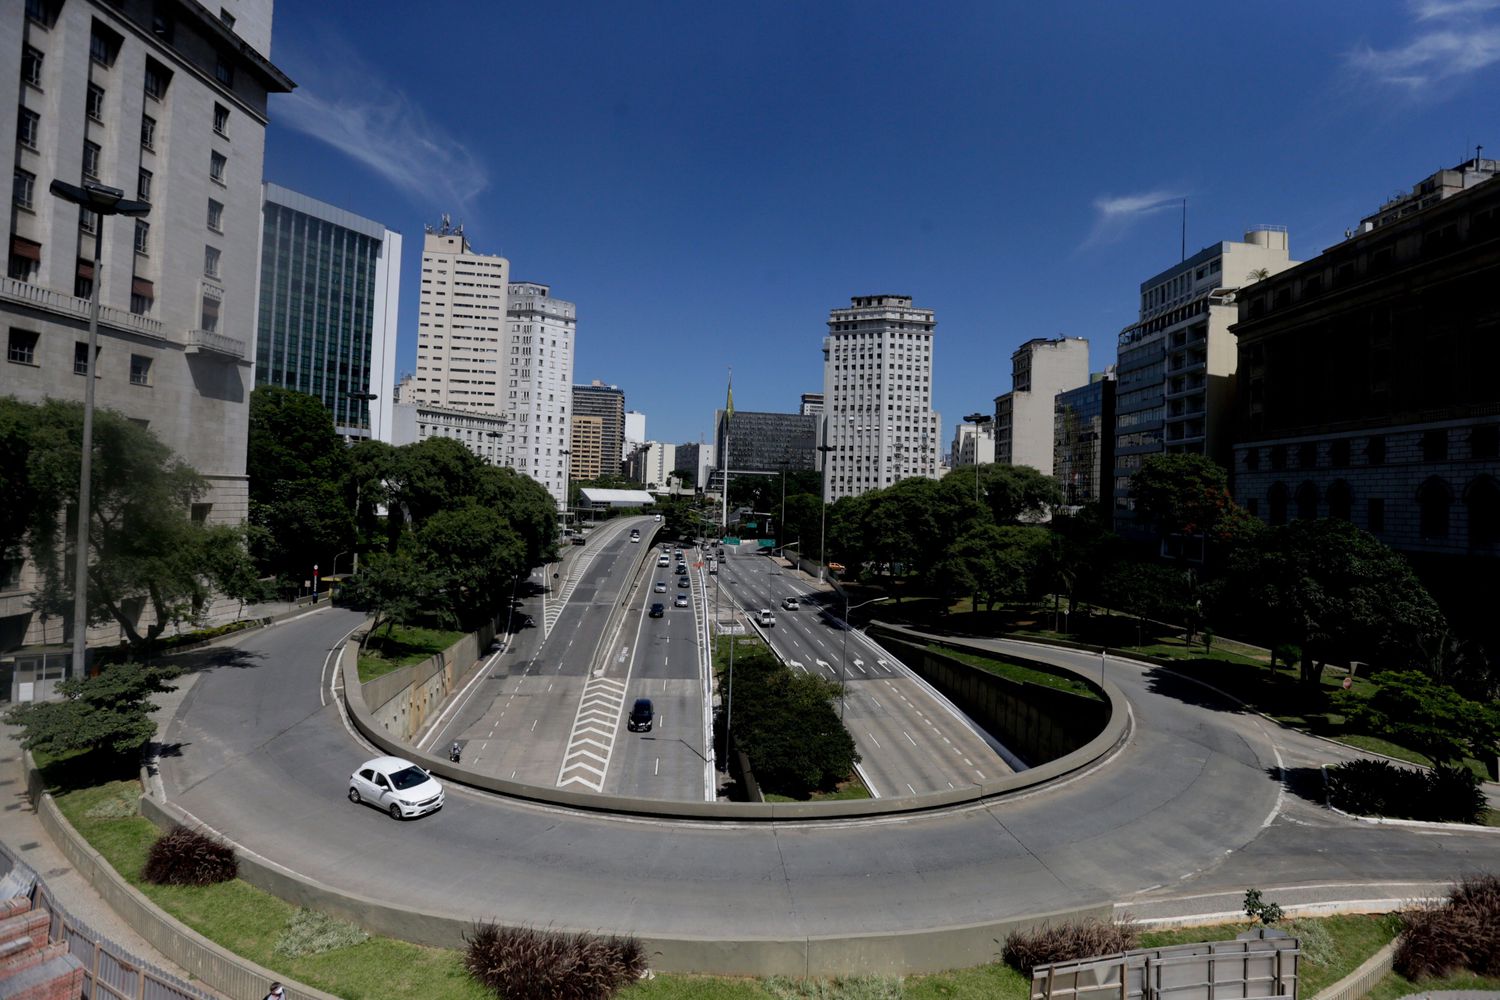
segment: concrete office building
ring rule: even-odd
[[[628,457],[631,452],[646,441],[646,415],[638,411],[626,411],[623,415],[623,422],[622,460]]]
[[[1400,194],[1383,204],[1378,211],[1363,218],[1356,229],[1348,233],[1349,237],[1366,234],[1377,228],[1399,221],[1493,178],[1500,173],[1500,160],[1480,158],[1476,153],[1476,157],[1452,168],[1440,170],[1414,185],[1409,192]]]
[[[1058,393],[1086,384],[1089,376],[1088,341],[1082,338],[1069,337],[1050,340],[1041,338],[1026,341],[1012,356],[1012,390],[995,398],[994,431],[994,460],[997,464],[1024,465],[1050,476],[1053,470],[1054,401]]]
[[[508,289],[506,356],[507,381],[502,406],[506,421],[502,464],[541,483],[561,506],[566,503],[567,456],[562,453],[570,448],[571,387],[576,344],[576,308],[573,303],[551,297],[549,286],[532,282],[513,282]]]
[[[316,395],[333,414],[336,431],[347,437],[391,441],[401,244],[401,236],[378,223],[274,184],[263,184],[261,270],[257,331],[255,381]],[[371,394],[374,400],[351,398],[351,394]]]
[[[141,423],[205,479],[208,491],[193,503],[192,516],[213,523],[241,523],[247,514],[246,448],[254,346],[263,149],[269,95],[290,92],[294,83],[269,61],[271,0],[225,0],[217,16],[197,4],[152,5],[142,2],[28,0],[8,5],[0,24],[0,51],[12,53],[0,98],[0,129],[17,139],[5,145],[14,175],[6,276],[0,282],[0,324],[8,343],[0,390],[25,402],[84,399],[90,297],[97,281],[100,300],[95,402]],[[32,566],[0,575],[0,648],[66,641],[72,624],[66,615],[43,621],[30,608],[38,581]],[[76,185],[98,181],[152,206],[144,218],[100,218],[48,192],[54,178]],[[117,626],[91,629],[91,639],[113,639]],[[96,244],[102,237],[102,270],[94,271]]]
[[[1062,490],[1064,506],[1075,509],[1110,497],[1113,478],[1115,431],[1115,374],[1112,369],[1092,376],[1088,384],[1058,394],[1055,399],[1055,418],[1053,475]]]
[[[625,423],[624,394],[617,386],[607,385],[596,379],[588,385],[573,385],[571,391],[574,416],[595,416],[601,421],[601,456],[598,462],[598,470],[593,476],[585,477],[575,471],[574,479],[595,478],[600,475],[615,476],[621,473]]]
[[[676,448],[673,444],[657,441],[644,441],[632,453],[628,477],[650,489],[667,490],[669,477],[679,476],[675,469],[676,459]]]
[[[604,450],[604,420],[599,416],[574,413],[570,422],[570,454],[568,458],[568,470],[570,479],[574,481],[588,481],[601,477],[605,454],[613,454]],[[618,474],[617,464],[611,474]]]
[[[493,414],[505,413],[504,353],[508,303],[509,261],[502,257],[477,254],[471,249],[461,226],[453,227],[445,215],[440,226],[425,228],[419,295],[417,362],[411,403],[428,407]]]
[[[1236,326],[1241,382],[1233,463],[1235,501],[1273,526],[1294,518],[1334,517],[1351,521],[1428,567],[1447,567],[1431,575],[1451,581],[1478,573],[1473,595],[1491,594],[1496,559],[1500,554],[1500,299],[1500,181],[1486,180],[1385,222],[1243,291]],[[1495,174],[1496,160],[1472,162],[1443,173]]]
[[[951,449],[951,463],[952,467],[991,464],[995,463],[995,441],[992,421],[978,424],[961,423],[957,426],[954,440]]]
[[[818,417],[812,415],[736,410],[728,420],[726,410],[717,410],[715,416],[714,465],[716,471],[722,471],[727,466],[732,476],[743,474],[780,474],[783,468],[792,471],[815,469]]]
[[[1129,496],[1130,478],[1147,456],[1164,452],[1187,452],[1206,455],[1227,468],[1229,463],[1236,367],[1236,343],[1228,328],[1238,319],[1237,290],[1293,266],[1285,227],[1261,226],[1246,233],[1244,241],[1215,243],[1141,283],[1140,318],[1118,335],[1115,462],[1113,491],[1116,530],[1129,530],[1134,521],[1133,502]]]
[[[708,476],[708,467],[711,456],[711,450],[700,442],[679,443],[675,447],[674,471],[688,488],[698,490],[705,488]]]
[[[488,464],[504,465],[503,440],[508,421],[499,415],[443,408],[411,403],[399,403],[392,407],[392,444],[399,446],[418,443],[432,437],[445,437],[457,440]]]
[[[823,343],[825,412],[822,437],[832,450],[827,453],[824,491],[825,501],[862,494],[916,475],[934,479],[939,475],[940,417],[931,407],[931,395],[935,318],[932,310],[914,307],[909,296],[876,295],[852,297],[850,307],[831,310]]]
[[[799,413],[803,415],[821,415],[824,410],[824,398],[822,393],[803,393],[800,398]]]

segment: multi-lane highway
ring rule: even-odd
[[[800,670],[821,676],[842,687],[841,715],[861,754],[860,774],[875,797],[919,795],[980,783],[1013,770],[975,725],[858,630],[844,628],[836,595],[809,585],[752,546],[724,547],[724,558],[715,579],[729,599],[750,612],[766,607],[775,613],[775,625],[758,629],[781,658]],[[782,610],[782,601],[791,596],[805,603],[797,610]]]

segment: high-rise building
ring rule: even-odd
[[[715,412],[714,468],[719,474],[727,467],[732,476],[748,473],[761,474],[779,474],[783,471],[812,470],[816,468],[818,417],[813,415],[750,411],[735,409],[731,418],[724,409]]]
[[[1039,338],[1028,341],[1012,354],[1012,390],[995,398],[994,435],[994,461],[998,464],[1028,466],[1049,477],[1053,470],[1054,401],[1058,393],[1085,384],[1088,380],[1088,340],[1076,337],[1049,339]]]
[[[561,505],[566,502],[567,457],[562,452],[570,447],[571,388],[576,342],[576,308],[573,303],[551,297],[549,286],[531,282],[516,282],[509,285],[506,348],[508,379],[502,408],[506,420],[504,453],[501,463],[540,482]]]
[[[1092,375],[1088,384],[1058,394],[1055,398],[1055,418],[1053,475],[1062,490],[1064,506],[1079,507],[1094,503],[1110,495],[1113,472],[1115,376],[1113,370]]]
[[[1235,299],[1240,288],[1292,266],[1286,229],[1278,226],[1261,226],[1246,233],[1244,242],[1227,241],[1214,244],[1142,283],[1139,320],[1118,334],[1115,465],[1113,490],[1116,530],[1128,530],[1134,519],[1129,480],[1147,456],[1164,452],[1190,452],[1205,455],[1228,467],[1236,370],[1236,342],[1228,327],[1239,318]]]
[[[0,128],[17,140],[6,144],[14,179],[7,240],[9,269],[0,284],[0,318],[8,343],[0,389],[24,401],[83,400],[91,294],[97,281],[100,305],[95,402],[143,424],[206,480],[207,492],[194,503],[193,516],[214,523],[242,523],[247,513],[246,453],[254,344],[263,149],[269,95],[290,92],[294,83],[269,61],[272,0],[232,0],[219,17],[197,3],[158,5],[80,0],[30,0],[7,6],[0,23],[0,50],[12,54],[0,97]],[[71,623],[57,616],[43,623],[31,608],[36,577],[29,566],[0,587],[0,645],[63,640]],[[100,217],[48,192],[52,181],[105,184],[152,206],[143,218]],[[100,639],[118,634],[112,627],[97,631]]]
[[[600,438],[601,444],[601,456],[598,461],[598,469],[593,476],[585,477],[576,471],[576,457],[574,479],[595,478],[599,476],[616,476],[620,474],[624,432],[624,393],[617,386],[607,385],[596,379],[588,385],[573,385],[571,390],[572,400],[572,411],[575,416],[597,416],[601,422]]]
[[[710,454],[710,450],[699,442],[680,443],[675,446],[675,460],[673,470],[688,488],[696,490],[704,488],[707,482],[707,465]]]
[[[506,412],[502,353],[507,325],[509,262],[506,258],[473,253],[461,226],[454,228],[445,215],[440,226],[425,229],[419,300],[417,367],[411,402],[426,406],[494,414]]]
[[[393,427],[391,443],[397,446],[415,444],[433,437],[446,437],[458,441],[488,464],[503,465],[503,443],[508,422],[500,415],[448,409],[413,403],[399,403],[393,406]]]
[[[939,415],[931,409],[934,323],[934,311],[914,307],[909,296],[878,295],[852,297],[850,307],[831,310],[823,343],[825,411],[822,438],[832,450],[827,453],[824,492],[827,501],[883,488],[910,476],[938,477]]]
[[[977,423],[959,423],[951,449],[951,463],[954,467],[968,465],[994,464],[995,460],[995,446],[993,421]]]
[[[255,381],[316,395],[332,413],[339,434],[391,442],[401,236],[378,223],[269,182],[263,185],[263,223]]]
[[[824,405],[824,397],[822,393],[802,393],[800,398],[799,413],[803,415],[810,415],[819,416],[823,413]]]
[[[1367,233],[1375,229],[1398,221],[1500,175],[1500,160],[1480,158],[1476,153],[1476,157],[1454,167],[1438,171],[1414,185],[1409,193],[1401,194],[1383,204],[1378,211],[1363,218],[1357,228],[1346,235],[1351,237]]]
[[[634,410],[623,413],[623,421],[622,460],[626,458],[640,445],[646,441],[646,414]]]
[[[598,416],[575,413],[570,421],[571,439],[568,475],[574,481],[589,481],[600,477],[605,453],[603,443],[603,419]],[[617,474],[618,465],[611,474]]]

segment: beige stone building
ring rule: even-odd
[[[994,437],[994,460],[996,464],[1027,466],[1049,476],[1053,474],[1055,417],[1054,402],[1058,394],[1085,384],[1089,381],[1089,344],[1085,338],[1067,337],[1054,339],[1039,338],[1026,342],[1012,354],[1012,390],[995,398]]]
[[[452,227],[445,216],[440,226],[426,228],[421,266],[416,370],[409,402],[439,408],[497,414],[504,412],[502,348],[505,342],[510,264],[507,258],[474,253],[460,226]]]
[[[572,480],[583,481],[597,479],[602,473],[604,449],[604,422],[601,417],[574,414],[571,421],[571,441],[569,461],[569,475]]]

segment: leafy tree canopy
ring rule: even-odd
[[[58,682],[57,691],[62,700],[19,704],[8,711],[6,720],[22,729],[22,747],[54,756],[97,749],[116,755],[136,754],[154,737],[156,728],[150,714],[158,707],[149,701],[151,695],[174,690],[167,682],[177,675],[177,668],[121,662],[107,667],[93,677],[75,677]]]
[[[1040,520],[1062,503],[1062,492],[1055,479],[1027,466],[999,464],[988,464],[974,467],[979,478],[981,502],[988,507],[995,524],[1014,524]]]
[[[1419,671],[1381,671],[1373,676],[1376,693],[1367,699],[1345,695],[1341,700],[1351,723],[1371,733],[1387,737],[1400,744],[1420,750],[1436,761],[1459,761],[1466,755],[1480,756],[1494,753],[1496,740],[1500,737],[1500,712],[1492,706],[1469,700],[1454,690]]]
[[[1228,489],[1227,473],[1205,456],[1185,453],[1165,453],[1148,456],[1131,479],[1130,493],[1135,503],[1137,517],[1148,524],[1161,536],[1177,534],[1214,534],[1233,505]]]

